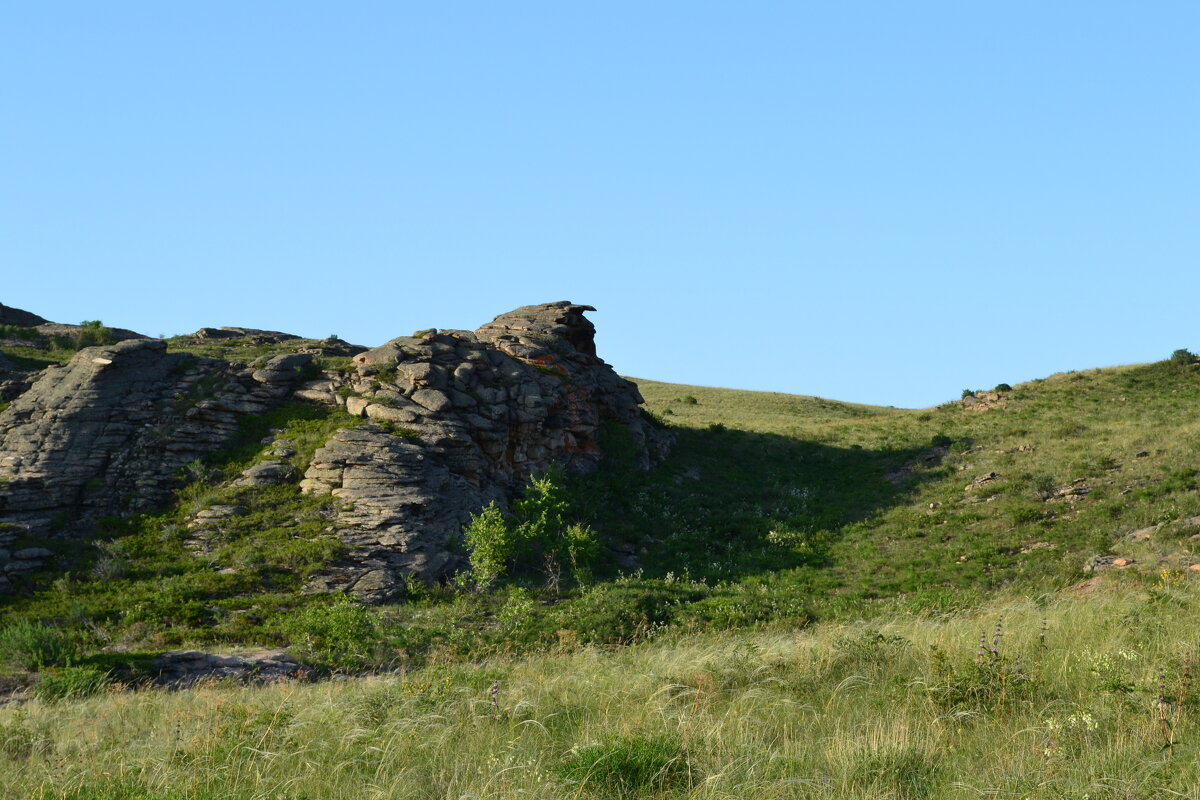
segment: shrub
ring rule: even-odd
[[[963,389],[961,394],[961,398],[964,399],[975,396],[975,391],[968,389]]]
[[[28,620],[21,620],[0,629],[0,665],[7,669],[21,671],[38,670],[44,667],[63,665],[74,655],[75,649],[68,637],[60,631]]]
[[[1057,482],[1052,475],[1045,474],[1039,474],[1031,477],[1030,483],[1036,496],[1040,499],[1046,499],[1050,497],[1058,487]]]
[[[69,666],[44,670],[39,675],[39,679],[33,690],[36,697],[44,701],[58,701],[79,699],[101,693],[111,682],[110,673],[91,666]]]
[[[517,542],[513,531],[505,519],[503,514],[494,501],[477,514],[471,514],[471,523],[464,528],[464,537],[469,553],[472,577],[478,587],[485,588],[504,574],[516,550]]]
[[[333,671],[358,671],[373,665],[381,640],[381,634],[376,616],[369,610],[343,596],[328,604],[310,605],[294,614],[284,625],[284,630],[291,640],[293,652],[301,659],[321,668]]]
[[[1172,365],[1181,366],[1186,366],[1194,363],[1196,359],[1196,355],[1186,349],[1181,348],[1174,351],[1171,355],[1169,360]]]
[[[1006,383],[1000,383],[995,386],[993,391],[998,393],[1005,392],[1012,392],[1012,386]]]
[[[512,514],[507,518],[494,502],[477,514],[472,514],[470,523],[464,527],[464,538],[468,549],[473,579],[478,587],[485,588],[522,563],[540,565],[551,586],[556,588],[563,567],[567,567],[576,581],[583,584],[590,576],[590,568],[600,549],[595,532],[589,526],[566,522],[570,509],[560,471],[552,471],[531,480],[522,497],[514,502]]]
[[[590,794],[601,797],[628,798],[658,794],[688,786],[693,774],[679,737],[667,734],[649,736],[628,736],[610,743],[594,745],[577,750],[564,760],[558,770],[560,779],[578,786]]]

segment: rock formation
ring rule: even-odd
[[[28,328],[48,323],[48,320],[30,312],[15,308],[9,307],[0,302],[0,325]]]
[[[131,339],[108,346],[82,349],[67,365],[49,367],[0,414],[0,548],[19,535],[40,537],[53,548],[52,533],[67,533],[79,521],[149,510],[166,502],[185,465],[226,444],[236,432],[238,415],[260,413],[291,393],[311,355],[279,355],[256,369],[219,360],[167,353],[163,340]],[[195,399],[195,388],[202,383],[217,385],[211,395]],[[10,571],[0,550],[0,571]]]
[[[372,602],[398,595],[407,579],[435,580],[462,566],[461,529],[470,516],[494,500],[503,506],[535,475],[555,465],[584,472],[599,464],[601,432],[611,424],[633,440],[643,469],[665,454],[671,438],[642,417],[639,392],[595,355],[594,326],[582,314],[591,307],[560,302],[521,308],[498,317],[474,332],[425,330],[366,351],[333,338],[317,343],[275,332],[239,328],[203,329],[192,336],[196,341],[238,339],[245,344],[269,344],[298,351],[259,359],[248,365],[168,351],[165,341],[139,338],[81,350],[67,365],[47,368],[21,385],[10,405],[0,412],[0,577],[35,567],[61,547],[81,522],[153,509],[167,503],[190,463],[233,442],[241,416],[260,414],[281,401],[296,400],[343,408],[362,422],[339,430],[317,452],[303,474],[283,460],[295,454],[286,441],[272,442],[267,456],[230,482],[241,491],[298,480],[303,492],[336,496],[340,510],[333,528],[349,548],[346,558],[310,582],[309,591],[347,591]],[[350,369],[318,371],[312,357],[355,353]],[[38,544],[14,554],[3,549],[19,535]]]
[[[502,505],[534,475],[554,465],[587,472],[600,461],[599,437],[606,420],[618,424],[636,443],[643,469],[666,453],[670,436],[647,423],[638,409],[642,399],[634,384],[621,378],[595,354],[593,324],[582,315],[592,307],[560,302],[524,307],[498,317],[474,332],[430,330],[399,338],[356,356],[357,375],[337,387],[329,380],[308,385],[298,394],[317,401],[336,402],[376,424],[340,432],[316,454],[301,486],[308,492],[333,492],[346,506],[338,522],[339,534],[352,550],[338,568],[314,581],[312,591],[346,589],[365,599],[379,601],[397,593],[407,575],[430,581],[459,566],[459,536],[470,515],[494,500]]]

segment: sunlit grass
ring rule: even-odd
[[[1194,588],[1187,584],[1147,591],[1115,585],[1095,595],[1005,600],[970,614],[903,615],[875,624],[820,625],[798,633],[722,633],[679,637],[630,648],[490,661],[346,681],[247,688],[215,685],[185,692],[123,691],[72,703],[33,703],[0,711],[0,792],[13,797],[287,798],[446,797],[928,798],[990,796],[1045,798],[1194,796],[1200,785],[1197,692],[1184,672],[1200,642],[1191,623],[1200,607]],[[953,700],[932,654],[940,650],[954,670],[976,676],[980,634],[989,641],[1002,618],[997,657],[1028,678],[1027,689],[978,702]],[[656,769],[630,770],[644,786],[579,770],[607,752],[633,766],[660,765],[669,779],[655,782]]]

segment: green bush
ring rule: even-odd
[[[1196,358],[1195,354],[1186,349],[1181,348],[1174,351],[1171,355],[1169,360],[1172,365],[1181,366],[1186,366],[1195,362]]]
[[[558,770],[559,779],[575,785],[591,795],[609,798],[631,798],[648,796],[686,787],[691,783],[693,775],[686,753],[678,736],[667,734],[646,736],[628,736],[607,744],[594,745],[580,749],[569,755],[561,764]]]
[[[110,673],[91,666],[66,666],[68,667],[46,669],[39,673],[39,679],[33,690],[36,697],[44,701],[58,701],[79,699],[101,693],[111,682]]]
[[[115,343],[116,339],[111,330],[98,320],[84,320],[73,334],[57,334],[50,337],[50,344],[56,348],[70,350],[79,350],[87,347],[108,345]]]
[[[464,528],[464,537],[470,555],[471,575],[478,587],[487,588],[505,573],[517,547],[515,533],[504,517],[503,513],[493,502],[477,514],[471,514],[471,523]]]
[[[552,587],[556,587],[563,569],[568,569],[577,583],[585,583],[590,577],[590,569],[600,549],[595,532],[589,526],[566,522],[570,509],[560,471],[551,471],[531,480],[523,496],[514,502],[512,512],[507,518],[494,502],[476,514],[471,514],[471,521],[463,530],[474,582],[479,588],[486,588],[513,569],[541,570]]]
[[[65,664],[75,653],[74,643],[61,631],[26,620],[21,620],[0,629],[0,666],[8,670],[27,671]]]
[[[292,653],[304,661],[326,670],[348,672],[360,671],[378,663],[377,657],[381,640],[381,633],[378,620],[374,613],[342,595],[331,603],[310,605],[295,613],[284,625],[284,632],[290,637]]]

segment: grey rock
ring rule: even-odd
[[[265,486],[282,484],[294,480],[297,476],[297,471],[291,465],[278,461],[264,461],[248,468],[241,473],[241,477],[233,482],[233,486]]]
[[[171,688],[185,688],[204,682],[224,679],[245,683],[257,684],[290,679],[306,679],[311,673],[286,652],[277,650],[236,654],[209,653],[194,651],[172,651],[158,655],[150,662],[155,684]]]
[[[48,558],[53,556],[54,552],[48,549],[39,547],[32,547],[14,551],[13,558],[20,560],[31,560]]]
[[[413,394],[411,398],[417,404],[431,411],[436,412],[442,411],[449,408],[453,405],[451,400],[442,392],[430,389],[418,389]]]
[[[407,575],[431,582],[462,567],[461,531],[471,515],[493,501],[505,506],[533,475],[557,464],[576,472],[588,472],[599,463],[598,437],[607,420],[622,424],[637,445],[643,469],[664,457],[672,442],[671,435],[646,423],[637,406],[643,401],[634,384],[623,379],[594,354],[594,327],[582,314],[591,308],[564,302],[522,308],[499,317],[475,332],[433,330],[394,340],[354,357],[360,375],[344,383],[364,396],[347,401],[347,410],[381,423],[404,423],[404,436],[392,435],[394,428],[372,425],[340,431],[316,453],[300,487],[307,493],[333,493],[344,505],[335,527],[349,554],[335,567],[315,577],[305,589],[311,592],[347,592],[376,603],[400,595]],[[395,389],[383,385],[394,373]]]
[[[233,505],[214,505],[198,511],[195,515],[197,519],[219,519],[243,515],[247,513],[245,508]]]
[[[46,324],[48,320],[30,312],[15,308],[6,306],[0,303],[0,325],[7,325],[19,327],[35,327],[42,324]]]

